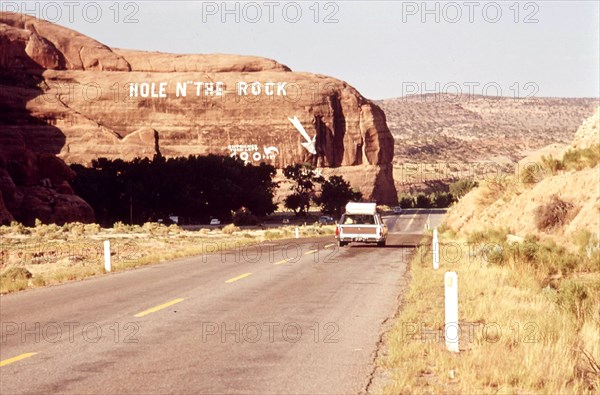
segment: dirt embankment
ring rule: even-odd
[[[537,154],[523,160],[518,172],[513,177],[500,181],[492,179],[472,191],[450,210],[447,217],[447,223],[450,228],[464,232],[481,231],[492,228],[508,228],[509,232],[519,236],[534,235],[554,239],[557,243],[562,244],[578,232],[584,230],[596,235],[600,227],[600,165],[575,170],[561,169],[551,172],[541,164],[540,171],[544,173],[543,179],[528,183],[523,181],[524,174],[527,170],[524,165],[541,159],[542,155]],[[554,153],[554,159],[568,165],[576,161],[587,161],[600,155],[599,149],[600,137],[599,130],[600,108],[578,128],[572,144]],[[539,229],[539,207],[550,204],[555,197],[567,204],[562,223],[550,229]],[[572,155],[583,150],[588,150],[583,155]],[[548,160],[550,150],[546,149],[545,154]]]

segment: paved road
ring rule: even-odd
[[[331,237],[280,241],[230,252],[180,260],[78,282],[0,296],[0,394],[44,394],[53,393],[90,394],[254,393],[259,394],[349,394],[363,392],[370,379],[376,349],[385,320],[393,316],[398,306],[397,300],[405,287],[406,264],[412,250],[409,245],[417,240],[430,211],[406,211],[403,215],[386,217],[390,231],[387,248],[358,245],[338,248]],[[430,221],[437,223],[442,214],[432,214]]]

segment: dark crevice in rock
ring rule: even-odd
[[[333,145],[333,149],[332,164],[334,167],[341,166],[344,156],[345,147],[344,146],[344,139],[346,131],[346,119],[338,94],[330,96],[330,101],[333,112],[334,129],[333,134],[334,138]]]
[[[160,137],[158,131],[154,130],[154,144],[155,154],[157,158],[162,158],[162,154],[161,154],[159,141]]]

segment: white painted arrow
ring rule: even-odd
[[[315,145],[316,143],[316,136],[311,139],[306,131],[303,126],[295,115],[293,119],[288,117],[288,119],[294,126],[304,138],[307,141],[300,144],[304,146],[307,151],[315,156],[317,154]]]

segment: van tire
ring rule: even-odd
[[[347,245],[348,243],[349,242],[344,242],[340,240],[338,242],[338,246],[341,247],[343,247]]]
[[[382,240],[382,241],[377,242],[377,246],[380,247],[385,247],[386,245],[386,240]]]

